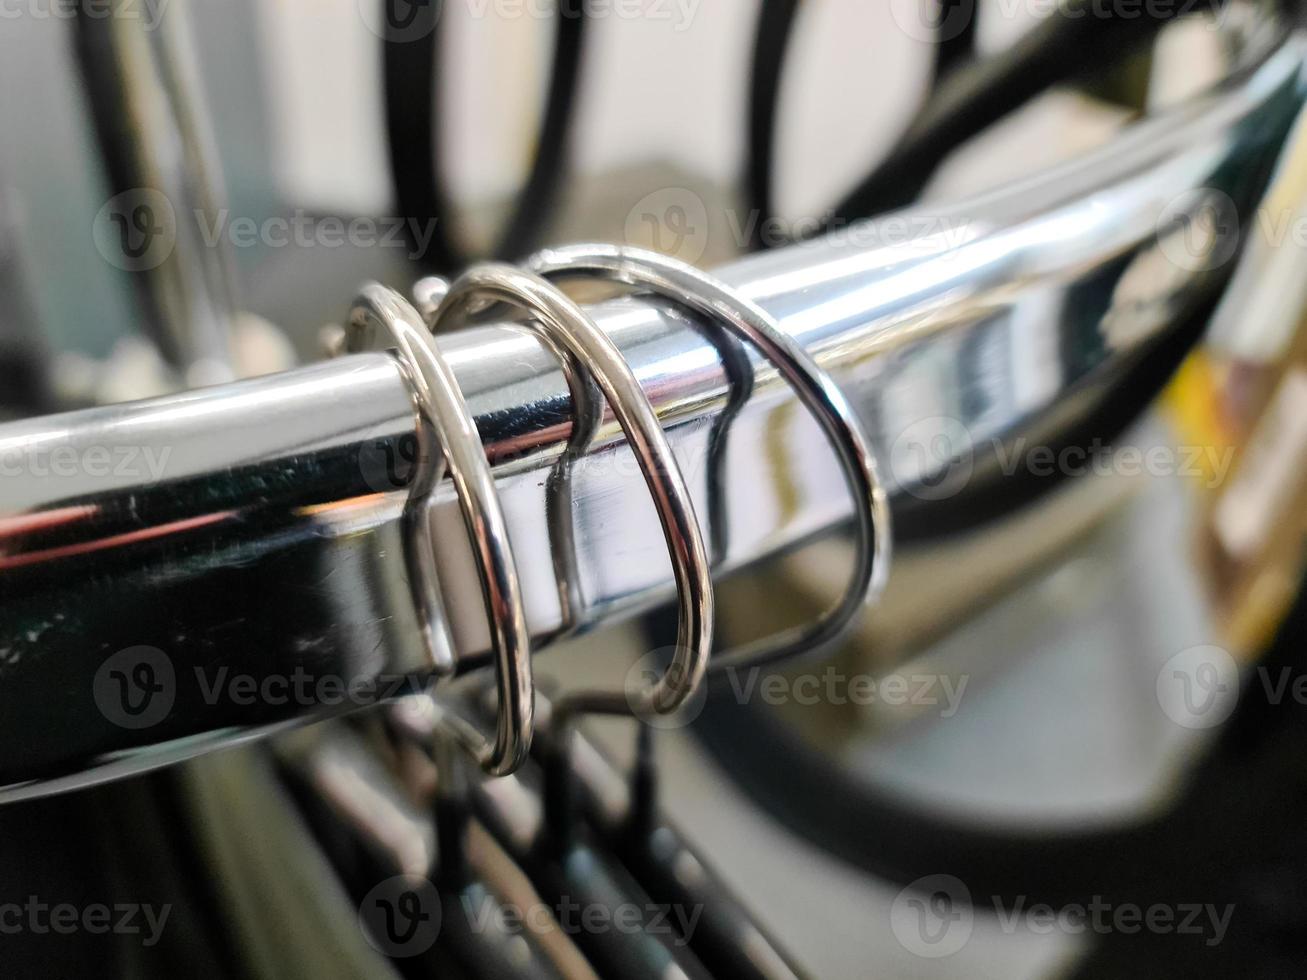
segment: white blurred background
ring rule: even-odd
[[[749,53],[759,0],[601,0],[587,43],[573,158],[577,179],[652,162],[668,163],[717,184],[731,185],[742,170]],[[790,214],[824,211],[884,153],[917,110],[929,76],[930,46],[902,29],[902,1],[809,0],[799,18],[785,76],[778,167],[780,208]],[[380,0],[269,0],[256,5],[277,174],[289,197],[309,206],[332,206],[362,213],[381,213],[390,203],[381,115],[380,46],[359,5],[379,5]],[[473,206],[514,192],[523,177],[531,153],[550,54],[552,18],[547,0],[447,0],[445,113],[448,177],[460,203]],[[1042,3],[1003,1],[982,14],[981,49],[1001,44],[1033,23]]]

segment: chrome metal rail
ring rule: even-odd
[[[385,696],[432,670],[412,609],[399,527],[417,434],[415,404],[392,355],[359,354],[281,374],[130,404],[0,426],[0,780],[10,798],[78,785],[175,759]],[[1173,361],[1193,339],[1232,271],[1241,231],[1265,190],[1303,108],[1303,40],[1280,24],[1262,20],[1248,31],[1238,66],[1219,87],[1126,132],[1109,146],[1067,165],[958,204],[923,206],[717,270],[718,276],[769,312],[844,386],[875,441],[904,538],[978,516],[1005,492],[992,447],[1033,432],[1042,443],[1082,439],[1126,403],[1144,405]],[[718,507],[708,506],[708,442],[733,388],[705,325],[674,305],[639,295],[587,307],[635,369],[683,466],[725,571],[764,559],[847,521],[852,511],[836,456],[777,373],[754,356],[752,394],[733,418]],[[509,525],[536,647],[556,638],[564,624],[551,549],[544,484],[571,431],[569,390],[555,357],[524,328],[497,322],[441,338],[486,446]],[[593,446],[573,462],[572,519],[582,629],[627,617],[671,595],[671,569],[640,471],[609,413]],[[440,488],[431,517],[458,672],[485,665],[489,634],[452,488]],[[944,438],[948,453],[918,452]]]

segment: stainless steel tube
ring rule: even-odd
[[[407,588],[399,529],[417,426],[414,402],[391,355],[369,354],[140,403],[43,418],[0,427],[0,776],[11,797],[59,789],[166,762],[303,718],[346,709],[396,691],[403,678],[429,672]],[[995,486],[992,446],[1034,432],[1041,444],[1083,437],[1106,407],[1147,401],[1160,382],[1140,367],[1177,356],[1230,276],[1244,218],[1259,202],[1303,106],[1303,39],[1262,23],[1228,81],[1072,164],[960,204],[912,209],[815,242],[717,269],[719,276],[772,314],[845,386],[881,453],[895,511],[910,534],[970,512]],[[570,402],[560,366],[527,330],[502,323],[441,338],[490,455],[522,577],[531,631],[543,645],[563,624],[546,517],[545,482],[570,433]],[[755,391],[733,424],[723,483],[728,568],[763,559],[848,519],[851,507],[834,453],[774,371],[756,360]],[[609,413],[594,446],[573,464],[573,528],[584,628],[629,616],[670,595],[671,570],[640,472]],[[726,375],[702,325],[670,305],[637,295],[588,308],[630,361],[658,412],[707,521],[708,431],[728,398]],[[459,671],[485,665],[488,631],[452,488],[441,488],[431,521]],[[950,443],[942,456],[915,451],[941,437]]]

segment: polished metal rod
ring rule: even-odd
[[[416,407],[393,355],[360,354],[290,372],[146,401],[0,425],[0,782],[11,797],[65,788],[174,760],[300,720],[374,701],[431,672],[407,586],[400,525],[418,436]],[[1164,377],[1141,367],[1180,356],[1231,274],[1240,242],[1303,108],[1303,40],[1262,23],[1221,86],[1136,126],[1089,156],[962,203],[926,205],[717,270],[718,276],[767,311],[844,386],[879,450],[896,518],[908,537],[980,515],[1005,481],[994,449],[1024,435],[1041,445],[1082,438],[1123,403],[1145,405]],[[630,362],[657,412],[690,483],[700,521],[716,513],[729,524],[722,572],[758,561],[845,523],[853,513],[835,453],[773,369],[755,358],[754,392],[732,423],[726,465],[709,467],[710,430],[730,391],[707,325],[675,305],[637,294],[591,305],[588,311]],[[547,518],[546,483],[570,436],[571,407],[563,370],[529,330],[503,322],[441,337],[494,467],[537,647],[557,638],[565,622]],[[573,462],[571,496],[581,629],[625,618],[671,596],[672,572],[640,470],[609,411],[592,446]],[[454,493],[439,489],[430,519],[459,671],[485,665],[489,632]],[[708,507],[709,474],[719,475],[723,506]]]

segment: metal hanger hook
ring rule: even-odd
[[[813,651],[839,638],[861,610],[879,597],[887,580],[892,550],[891,520],[886,492],[864,426],[839,386],[805,349],[788,334],[771,315],[737,291],[687,263],[643,249],[603,244],[585,244],[543,250],[526,261],[527,268],[547,278],[597,276],[663,296],[713,320],[754,346],[778,371],[813,415],[840,458],[847,487],[853,499],[859,541],[853,576],[843,598],[817,621],[716,656],[712,665],[714,672],[746,665],[754,666]],[[719,480],[711,481],[710,495],[724,492]]]
[[[559,710],[631,715],[651,712],[664,715],[675,710],[693,694],[703,680],[711,654],[715,607],[709,560],[703,535],[685,479],[650,401],[618,347],[571,298],[542,277],[503,263],[482,263],[459,276],[427,321],[432,334],[441,334],[456,320],[486,301],[503,303],[526,310],[550,347],[572,354],[605,395],[636,457],[656,507],[671,559],[677,588],[679,618],[675,654],[666,672],[648,687],[630,697],[626,691],[576,691],[558,699]]]
[[[499,704],[496,738],[492,743],[466,722],[450,727],[486,771],[501,776],[516,770],[528,755],[534,724],[534,690],[530,639],[519,577],[494,481],[476,426],[453,373],[418,311],[399,294],[374,282],[364,287],[350,314],[345,346],[350,353],[363,349],[377,328],[383,329],[398,350],[420,419],[418,468],[405,511],[410,579],[425,639],[434,661],[452,663],[453,654],[441,603],[427,517],[431,494],[446,468],[454,482],[466,530],[473,544],[493,646]]]

